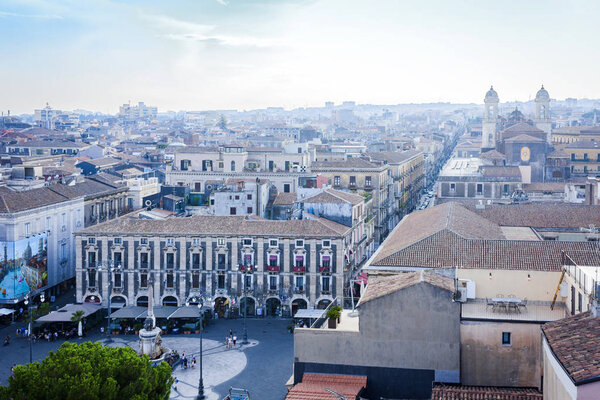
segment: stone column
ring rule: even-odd
[[[188,252],[186,244],[186,239],[187,238],[183,237],[178,238],[179,246],[179,256],[180,266],[179,271],[175,271],[179,277],[179,296],[180,302],[184,304],[187,297],[186,295],[187,291],[188,277],[187,270],[188,272]]]
[[[82,240],[81,236],[77,236],[75,242],[75,255],[76,261],[75,259],[76,273],[75,272],[76,280],[76,299],[77,303],[83,302],[83,281],[82,277],[83,273],[83,267],[82,254],[83,250],[82,245]]]
[[[160,289],[162,282],[163,278],[161,274],[160,263],[160,257],[162,257],[162,252],[160,246],[160,238],[153,239],[153,254],[154,260],[153,265],[152,272],[154,276],[154,291],[153,296],[155,305],[162,305],[160,301],[160,295],[161,293]]]
[[[135,299],[136,293],[134,293],[136,275],[137,265],[135,265],[135,257],[134,238],[131,236],[128,240],[128,255],[127,259],[128,291],[128,305],[135,305]]]
[[[265,263],[264,256],[264,238],[256,238],[255,241],[257,250],[255,254],[255,264],[256,268],[255,277],[257,284],[257,290],[256,294],[260,295],[265,292],[264,287],[264,281],[265,269],[264,267]]]
[[[315,306],[316,298],[316,286],[317,274],[318,270],[316,248],[317,240],[309,240],[310,246],[310,253],[308,254],[310,266],[310,272],[306,275],[308,275],[310,280],[309,287],[309,306]]]
[[[283,250],[280,256],[283,260],[282,267],[282,283],[284,290],[291,287],[291,283],[292,277],[290,265],[290,243],[289,239],[283,239]]]
[[[102,278],[102,290],[103,304],[108,306],[108,298],[110,294],[108,290],[108,273],[105,269],[110,265],[107,263],[110,258],[108,246],[108,237],[104,236],[100,238],[101,240],[101,250],[102,258],[97,260],[98,265],[102,267],[102,271],[100,274]]]
[[[231,282],[230,284],[231,292],[235,292],[237,288],[237,280],[239,268],[238,251],[238,241],[236,236],[232,242],[232,248],[230,256],[231,258],[231,263],[232,267],[229,273],[230,278]]]
[[[206,283],[206,294],[212,296],[213,261],[213,238],[207,238],[205,242],[206,242],[206,247],[205,251],[206,255],[205,275]]]

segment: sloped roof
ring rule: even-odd
[[[295,192],[279,192],[273,202],[273,205],[292,205],[297,199],[297,193]]]
[[[499,152],[495,150],[491,150],[480,154],[482,155],[480,157],[480,158],[485,159],[504,159],[506,156],[502,153]]]
[[[520,134],[509,138],[504,141],[507,142],[516,142],[521,143],[521,142],[525,143],[530,142],[543,142],[543,139],[526,134]]]
[[[542,326],[542,330],[553,353],[575,384],[581,383],[585,380],[595,378],[600,379],[600,341],[597,339],[600,332],[600,318],[593,316],[590,312],[586,312],[560,320],[547,323]]]
[[[401,163],[414,157],[422,153],[422,151],[416,150],[409,150],[405,151],[399,152],[386,151],[388,152],[370,153],[366,154],[373,159],[382,161],[386,161],[391,164]]]
[[[498,387],[486,386],[468,386],[455,384],[435,383],[432,392],[432,400],[543,400],[543,394],[535,388]]]
[[[431,236],[436,233],[445,230],[464,238],[495,239],[504,239],[505,237],[499,226],[456,203],[446,203],[431,208],[411,213],[400,222],[381,246],[377,257],[374,261],[375,263],[400,250]]]
[[[522,177],[519,167],[515,166],[480,166],[481,172],[484,177],[501,177],[516,178],[521,179]]]
[[[373,276],[369,277],[369,283],[365,291],[360,300],[359,304],[363,304],[367,302],[390,294],[406,288],[423,282],[451,292],[455,292],[454,280],[450,278],[434,272],[416,271],[418,272],[406,272],[397,274],[392,276],[380,277]]]
[[[519,122],[503,130],[502,133],[510,133],[517,132],[522,133],[531,132],[544,133],[544,131],[537,128],[527,123],[523,122]]]
[[[312,170],[327,169],[353,169],[358,168],[379,169],[380,166],[372,163],[362,158],[351,157],[343,161],[321,161],[312,163],[311,168]]]
[[[80,233],[85,234],[105,233],[124,234],[140,234],[171,235],[175,234],[222,235],[270,235],[290,237],[300,235],[306,237],[336,237],[346,234],[350,228],[332,221],[321,218],[302,220],[269,220],[260,218],[243,216],[216,216],[196,215],[191,217],[181,218],[169,218],[162,220],[141,219],[133,217],[125,216],[83,229]]]
[[[595,141],[585,140],[578,140],[567,145],[566,148],[569,149],[598,149],[600,145],[600,143]]]
[[[306,199],[301,200],[300,202],[305,203],[331,203],[338,204],[349,203],[355,205],[364,202],[364,198],[362,196],[337,190],[332,189],[328,189],[316,195]]]
[[[77,198],[83,196],[71,188],[61,184],[56,184],[45,187],[19,192],[7,189],[0,192],[0,213],[12,213],[30,210],[59,203]]]
[[[361,391],[367,384],[367,376],[359,376],[327,374],[304,373],[302,381],[291,388],[284,400],[335,400],[339,398],[325,390],[325,387],[337,393],[350,399],[356,398]]]

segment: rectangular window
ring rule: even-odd
[[[330,292],[330,277],[328,276],[326,276],[321,278],[322,286],[321,288],[323,292]]]
[[[199,238],[195,238],[193,239],[192,240],[192,244],[195,245],[200,245],[200,240]]]
[[[278,256],[273,254],[269,255],[269,266],[278,266]]]
[[[370,187],[372,185],[371,180],[371,176],[366,176],[365,179],[365,185],[366,187]]]
[[[300,255],[297,255],[295,258],[295,266],[298,267],[303,267],[304,265],[304,256]]]
[[[166,287],[169,288],[173,288],[174,286],[174,274],[170,273],[166,275]]]
[[[167,253],[166,256],[166,268],[169,269],[174,269],[175,267],[175,254],[173,253]]]
[[[278,282],[278,277],[274,275],[271,275],[269,278],[269,290],[274,291],[272,290],[277,290]]]
[[[88,238],[88,243],[91,244],[95,244],[96,241],[95,238],[91,237],[92,238]]]
[[[295,279],[295,286],[296,290],[301,292],[304,291],[304,277],[302,276],[296,276]]]
[[[451,183],[450,186],[450,191],[455,191],[456,187],[455,183]]]
[[[201,261],[200,254],[198,253],[193,253],[192,256],[192,269],[200,269],[200,259]]]
[[[147,288],[148,284],[148,277],[146,273],[142,273],[141,275],[140,273],[140,287],[143,288]]]
[[[582,312],[582,295],[580,292],[578,295],[578,311],[581,312]]]
[[[237,194],[235,197],[235,200],[239,200],[240,198],[239,194],[238,196]]]
[[[350,176],[349,181],[350,186],[356,186],[356,176]]]
[[[96,272],[95,270],[92,270],[88,271],[88,287],[93,288],[97,287],[96,286]]]
[[[172,238],[167,238],[166,242],[168,246],[169,245],[173,245],[174,243],[174,239]]]
[[[247,200],[252,200],[252,194],[247,194]]]
[[[67,258],[67,244],[65,243],[61,243],[61,260],[66,260]]]
[[[237,214],[236,207],[230,207],[230,215],[235,215]]]
[[[290,191],[290,184],[284,184],[284,191],[285,193],[289,193]]]
[[[252,280],[253,276],[248,274],[245,274],[244,277],[244,288],[251,289],[252,287]]]
[[[198,289],[200,286],[200,274],[198,273],[193,273],[192,276],[192,287],[196,289]]]
[[[50,230],[51,222],[51,217],[46,217],[46,230],[48,231]]]
[[[225,246],[225,239],[223,238],[218,238],[217,241],[218,246]]]
[[[509,186],[508,184],[504,184],[504,189],[503,191],[505,195],[508,195],[509,193]]]
[[[334,186],[340,186],[341,182],[340,176],[334,176]]]
[[[114,287],[117,288],[121,288],[122,286],[122,274],[120,273],[114,273]]]
[[[144,269],[148,269],[149,267],[149,253],[143,252],[144,253],[140,253],[140,268]]]
[[[121,266],[122,264],[122,253],[120,252],[114,252],[113,254],[113,258],[114,266]]]
[[[218,254],[218,268],[221,269],[225,269],[226,267],[226,255],[224,254]]]
[[[253,255],[249,253],[245,253],[243,256],[243,264],[247,266],[252,265],[253,265]]]
[[[28,236],[30,235],[30,223],[28,222],[26,223],[25,224],[25,235]]]
[[[502,345],[504,346],[508,346],[512,345],[512,337],[511,332],[502,332]]]
[[[120,244],[118,245],[122,244],[122,239],[120,238],[114,238],[114,244]]]
[[[269,246],[272,247],[278,247],[278,239],[270,239],[269,242]]]
[[[243,245],[246,246],[252,246],[252,240],[253,239],[245,238],[243,240]]]
[[[483,185],[481,184],[477,184],[476,189],[477,194],[480,195],[482,194],[483,190]]]
[[[88,255],[88,268],[95,268],[96,266],[96,253],[94,252],[89,252]]]
[[[322,266],[327,268],[331,266],[331,263],[330,256],[322,256]]]
[[[217,277],[217,285],[218,289],[225,289],[225,275],[221,274],[220,273]]]
[[[295,247],[304,247],[304,241],[302,240],[296,240],[295,245]]]
[[[144,245],[148,245],[148,239],[146,238],[141,238],[140,240],[140,244]]]
[[[323,240],[322,245],[325,248],[329,248],[331,247],[331,243],[330,240]]]
[[[247,214],[252,214],[253,212],[253,207],[247,207]]]

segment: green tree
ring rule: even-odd
[[[66,342],[55,352],[51,352],[43,361],[16,366],[14,370],[14,377],[10,377],[8,386],[0,386],[0,400],[23,400],[27,399],[50,400],[113,400],[129,399],[134,400],[164,400],[168,399],[173,381],[171,368],[165,361],[156,367],[152,367],[147,356],[139,356],[131,347],[105,347],[98,343],[87,342],[80,344]]]

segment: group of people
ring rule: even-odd
[[[226,348],[229,349],[234,348],[236,345],[237,340],[237,336],[233,334],[233,332],[230,328],[229,333],[229,334],[225,339]]]
[[[36,335],[35,331],[32,336],[34,342],[38,340],[54,341],[60,339],[58,337],[68,339],[77,336],[77,330],[74,328],[70,329],[60,329],[52,330],[44,329],[43,331],[39,331]],[[27,328],[17,328],[16,333],[17,337],[22,337],[26,338],[29,336],[29,332]]]
[[[194,356],[190,357],[192,358],[188,360],[188,358],[185,354],[185,352],[183,352],[182,355],[182,360],[183,368],[186,369],[189,367],[191,368],[195,368],[196,364],[196,357]]]

